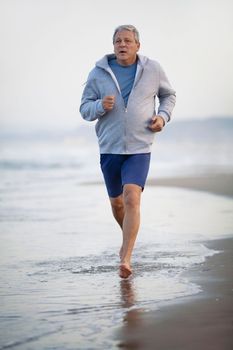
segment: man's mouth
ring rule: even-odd
[[[128,52],[125,50],[120,50],[119,53],[122,54],[126,54]]]

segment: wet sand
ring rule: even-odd
[[[233,239],[225,239],[206,243],[207,246],[221,251],[220,253],[208,258],[205,263],[197,266],[187,273],[190,280],[200,285],[203,291],[195,296],[188,298],[182,298],[174,304],[168,304],[153,312],[143,313],[136,310],[129,311],[125,318],[125,323],[119,335],[120,340],[118,345],[120,349],[156,350],[154,349],[165,350],[231,350],[233,347],[233,279],[232,275],[233,257]]]
[[[117,335],[119,340],[118,345],[119,349],[132,350],[228,350],[233,349],[233,274],[232,270],[233,262],[233,238],[223,239],[205,242],[206,246],[220,252],[211,257],[208,257],[204,263],[197,265],[186,273],[186,277],[191,281],[201,286],[202,292],[194,296],[179,299],[174,303],[168,303],[163,305],[159,310],[147,312],[142,312],[139,310],[130,310],[126,315],[124,325]],[[205,176],[192,178],[181,178],[153,180],[149,181],[149,185],[167,186],[187,188],[197,190],[206,191],[222,195],[233,196],[233,176],[224,174],[226,175]]]

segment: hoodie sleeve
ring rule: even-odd
[[[79,111],[80,111],[81,115],[85,120],[89,121],[93,121],[104,115],[106,112],[103,107],[102,103],[102,99],[100,97],[96,88],[95,79],[91,79],[91,77],[89,76],[82,95],[81,103]]]
[[[164,119],[165,123],[165,124],[170,120],[171,116],[171,114],[175,105],[176,99],[176,94],[174,90],[173,90],[167,77],[164,71],[160,65],[160,81],[158,95],[159,102],[158,115],[159,115]]]

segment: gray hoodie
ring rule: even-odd
[[[123,154],[129,154],[146,153],[150,152],[155,134],[148,127],[151,122],[151,118],[158,113],[166,122],[170,120],[171,113],[175,104],[175,92],[172,88],[164,72],[159,63],[139,54],[136,74],[133,86],[129,97],[127,106],[125,108],[124,102],[117,79],[108,64],[108,57],[111,55],[107,55],[97,62],[95,67],[90,73],[83,92],[80,109],[80,113],[85,120],[90,121],[97,120],[96,127],[96,133],[99,141],[100,153]],[[114,108],[110,111],[103,110],[102,100],[105,95],[115,95],[115,103]],[[156,95],[159,100],[159,107],[156,113]]]

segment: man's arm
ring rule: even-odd
[[[170,120],[172,112],[176,102],[176,94],[174,89],[172,88],[170,83],[162,67],[160,65],[160,81],[158,94],[159,104],[158,113],[157,117],[159,116],[163,118],[165,124]]]
[[[159,106],[157,115],[154,115],[149,126],[149,129],[153,132],[160,132],[168,121],[170,120],[171,114],[175,105],[176,99],[176,94],[174,90],[172,88],[164,71],[160,65],[160,81],[158,94],[159,102]]]
[[[87,120],[88,121],[93,121],[104,115],[106,112],[103,106],[102,99],[99,97],[94,85],[94,80],[92,79],[93,80],[88,80],[84,89],[82,96],[80,108],[79,110],[83,119]]]
[[[102,99],[98,97],[97,89],[95,89],[95,84],[94,79],[90,80],[88,80],[83,92],[80,108],[80,112],[83,118],[88,121],[93,121],[104,115],[106,112],[110,111],[114,108],[115,102],[115,96],[111,95],[104,96]]]

